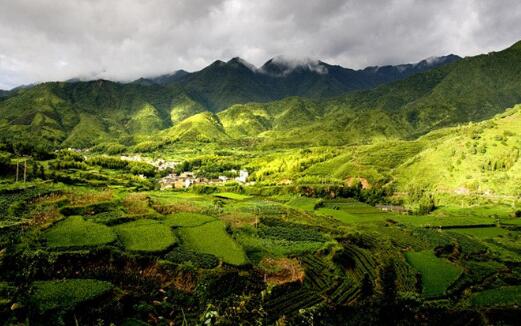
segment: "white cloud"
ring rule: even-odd
[[[197,70],[217,59],[225,60],[239,56],[258,66],[277,54],[292,57],[313,57],[330,63],[356,68],[374,65],[414,62],[427,57],[448,54],[470,55],[504,48],[521,38],[521,3],[513,0],[494,1],[480,0],[395,0],[391,1],[339,0],[287,0],[283,1],[269,0],[252,1],[244,0],[70,0],[66,1],[44,0],[0,0],[0,88],[8,88],[25,83],[50,80],[63,80],[76,77],[124,80],[170,72],[178,69]]]

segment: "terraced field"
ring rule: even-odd
[[[90,247],[102,245],[114,242],[116,240],[116,236],[112,230],[107,226],[84,220],[81,216],[72,216],[52,227],[44,233],[44,238],[48,247],[55,248],[73,248]]]
[[[229,192],[218,192],[220,193],[215,193],[214,196],[218,198],[230,199],[234,200],[238,200],[240,201],[252,198],[251,196],[247,195]]]
[[[246,256],[240,245],[235,242],[226,231],[224,223],[217,221],[212,221],[214,222],[205,223],[198,226],[187,227],[183,227],[177,230],[183,245],[196,251],[201,253],[210,254],[220,258],[225,262],[232,265],[245,265],[248,261]]]
[[[131,251],[152,252],[164,251],[176,243],[176,238],[169,227],[155,220],[142,219],[137,221],[121,224],[114,227],[114,230],[126,249]]]
[[[507,236],[511,232],[503,228],[495,227],[476,227],[474,228],[462,228],[452,229],[451,232],[460,233],[460,234],[469,235],[475,237],[479,239],[490,239],[501,236]]]
[[[395,275],[394,286],[398,296],[415,293],[419,301],[435,305],[438,299],[449,300],[451,304],[479,307],[510,307],[519,301],[516,285],[509,285],[521,259],[520,235],[514,224],[503,223],[515,219],[502,215],[499,220],[486,209],[486,217],[475,210],[445,210],[422,216],[384,212],[372,206],[349,198],[322,199],[291,195],[265,196],[240,194],[222,197],[222,193],[159,192],[129,193],[127,188],[108,192],[85,192],[70,202],[63,202],[55,195],[37,201],[44,209],[29,206],[19,209],[22,215],[49,211],[41,230],[21,240],[29,248],[35,248],[34,254],[13,259],[9,265],[30,266],[34,261],[44,266],[30,271],[39,275],[42,280],[27,285],[33,289],[27,304],[35,309],[35,318],[43,318],[54,311],[69,311],[71,319],[83,302],[103,310],[119,302],[121,293],[144,293],[145,287],[155,314],[168,314],[161,302],[168,302],[164,307],[176,306],[185,312],[185,317],[193,321],[205,313],[206,306],[198,305],[192,294],[202,290],[218,302],[242,297],[248,305],[261,305],[267,323],[275,323],[283,317],[288,320],[300,320],[306,311],[327,311],[331,309],[348,309],[382,296],[382,270],[389,267]],[[0,291],[0,299],[11,305],[19,299],[11,278],[6,278]],[[3,243],[11,243],[15,234],[2,237]],[[183,323],[182,314],[171,319]],[[14,272],[10,269],[3,272],[7,276]],[[275,263],[266,268],[266,261]],[[68,215],[81,212],[82,216]]]
[[[417,271],[421,273],[421,277],[423,289],[422,294],[428,297],[435,297],[444,295],[448,288],[456,281],[463,271],[461,267],[452,263],[445,259],[441,259],[435,256],[432,251],[423,251],[421,252],[410,252],[405,254],[407,260]]]
[[[32,284],[34,290],[31,296],[31,300],[41,312],[58,309],[71,309],[78,305],[97,298],[109,292],[113,287],[111,283],[90,279],[68,279],[70,280],[37,281]]]
[[[498,288],[485,290],[477,293],[473,293],[470,300],[473,305],[480,306],[500,306],[517,305],[521,304],[521,286],[505,286]]]
[[[211,222],[216,221],[216,219],[210,216],[196,213],[190,213],[184,212],[186,213],[179,213],[172,215],[168,216],[162,220],[162,223],[170,227],[192,227],[199,226],[203,224]]]

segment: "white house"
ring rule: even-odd
[[[225,176],[219,176],[218,179],[223,182],[225,182],[229,179]]]
[[[235,180],[242,183],[246,183],[247,179],[249,175],[248,171],[244,170],[240,170],[239,173],[239,177],[236,177]]]

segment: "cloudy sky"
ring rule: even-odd
[[[0,89],[8,89],[18,85],[39,81],[62,80],[78,77],[86,79],[99,78],[127,80],[170,72],[181,68],[191,71],[200,69],[217,59],[227,60],[238,55],[257,66],[274,56],[309,57],[354,68],[376,65],[415,62],[427,57],[453,53],[465,56],[502,49],[521,39],[521,2],[514,0],[489,1],[485,0],[344,0],[109,0],[0,0]]]

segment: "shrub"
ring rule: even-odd
[[[77,215],[93,215],[109,211],[113,209],[117,206],[117,203],[110,201],[106,201],[104,202],[100,202],[83,206],[65,206],[60,209],[60,213],[66,216]]]
[[[220,261],[214,255],[202,253],[199,253],[181,246],[170,251],[165,257],[168,260],[174,263],[178,264],[182,264],[188,262],[192,262],[192,264],[198,267],[206,269],[210,269],[216,267]]]

